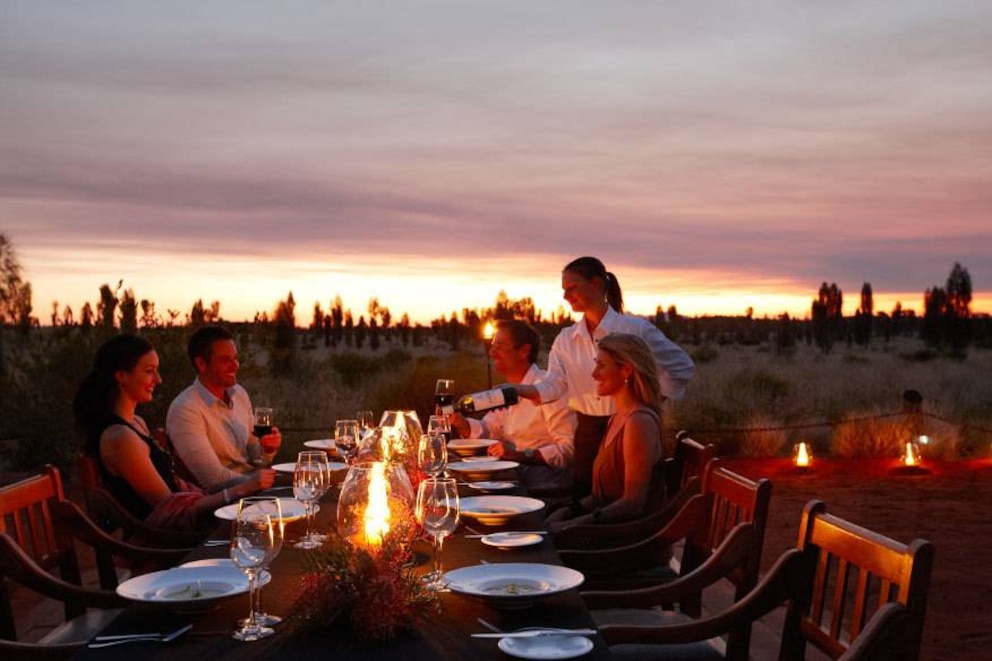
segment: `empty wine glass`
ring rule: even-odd
[[[239,511],[249,508],[268,514],[272,517],[274,525],[274,543],[259,569],[259,574],[266,570],[273,559],[278,555],[281,550],[284,538],[284,522],[282,514],[281,502],[278,497],[262,496],[250,496],[239,500]],[[254,611],[255,623],[260,626],[266,627],[278,624],[282,621],[281,617],[267,614],[262,606],[261,599],[262,586],[260,578],[255,584],[255,600]],[[247,618],[238,623],[243,627],[249,624]]]
[[[265,512],[265,508],[253,507],[243,507],[239,505],[239,511],[232,527],[230,554],[233,563],[247,574],[249,582],[249,595],[250,607],[248,616],[232,634],[232,638],[243,641],[255,641],[273,634],[273,629],[262,625],[256,620],[256,587],[259,573],[276,544],[276,532],[278,525],[270,514]]]
[[[416,506],[416,518],[423,528],[433,539],[433,570],[424,576],[426,587],[437,592],[447,589],[443,579],[442,560],[443,538],[454,532],[459,522],[460,508],[456,480],[450,477],[426,478],[419,484]]]
[[[358,454],[360,437],[359,434],[359,422],[356,420],[337,420],[335,426],[335,446],[345,463],[350,465]]]
[[[375,427],[373,410],[360,410],[356,412],[356,419],[358,423],[360,433],[362,437],[369,431]]]
[[[306,533],[294,546],[295,548],[312,549],[320,547],[326,537],[315,533],[313,529],[313,516],[316,503],[329,487],[330,477],[326,454],[322,451],[304,451],[299,453],[293,476],[293,485],[294,497],[304,504],[306,515]]]
[[[445,436],[438,434],[428,433],[422,435],[418,447],[418,464],[422,471],[429,476],[437,477],[446,469],[448,460]]]

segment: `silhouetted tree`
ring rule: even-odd
[[[854,339],[860,345],[865,345],[869,343],[872,335],[873,311],[873,295],[870,283],[864,282],[861,292],[861,303],[855,315],[854,328]]]
[[[812,331],[814,340],[819,348],[825,353],[829,353],[834,343],[844,337],[842,312],[843,300],[842,293],[835,282],[828,286],[826,282],[823,282],[819,291],[817,300],[813,302],[811,310]]]
[[[97,307],[97,315],[100,321],[100,325],[106,328],[115,328],[115,315],[118,302],[117,292],[121,289],[123,281],[118,282],[116,290],[111,290],[108,284],[101,285],[100,290],[100,301]]]
[[[119,304],[119,318],[121,331],[127,333],[135,333],[137,330],[137,304],[133,290],[129,288],[122,293]]]
[[[89,302],[86,302],[81,310],[80,326],[83,331],[87,332],[93,327],[94,315],[92,307]]]
[[[357,326],[355,328],[355,345],[356,349],[360,350],[363,348],[367,335],[367,324],[364,315],[360,315]]]
[[[344,325],[344,316],[343,303],[340,295],[336,296],[330,312],[333,320],[333,329],[334,327],[332,346],[336,347],[343,339]]]
[[[205,325],[206,321],[206,316],[203,304],[202,299],[198,299],[193,305],[189,314],[189,326],[198,327]]]
[[[275,328],[270,364],[274,375],[285,375],[291,373],[295,362],[296,342],[295,301],[291,291],[285,301],[280,301],[274,313],[273,319]]]
[[[141,316],[140,320],[142,328],[147,329],[160,327],[161,323],[159,316],[156,312],[154,303],[148,299],[142,299],[140,302]]]

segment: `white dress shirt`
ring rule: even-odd
[[[166,421],[166,430],[177,454],[199,484],[208,491],[230,483],[253,469],[253,462],[262,454],[260,445],[252,436],[254,421],[250,399],[244,388],[239,385],[226,389],[230,404],[218,398],[197,379],[174,399],[169,408]]]
[[[540,454],[548,466],[534,465],[521,466],[521,477],[525,484],[532,487],[560,487],[570,485],[572,480],[571,468],[574,452],[573,440],[576,424],[576,417],[563,400],[540,404],[521,398],[517,405],[488,412],[481,420],[468,419],[472,438],[490,438],[506,441],[511,450],[521,451],[531,449]],[[521,383],[534,385],[547,374],[533,363]]]
[[[686,385],[695,373],[694,363],[687,353],[647,320],[639,317],[617,313],[611,306],[607,311],[594,332],[590,334],[583,319],[560,332],[552,345],[546,378],[535,384],[543,403],[567,396],[568,406],[578,412],[593,416],[605,416],[614,414],[613,398],[597,396],[596,383],[592,376],[596,358],[598,341],[611,333],[618,332],[636,335],[645,340],[651,348],[657,362],[662,395],[672,399],[682,399]]]

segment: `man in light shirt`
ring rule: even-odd
[[[522,400],[515,406],[490,411],[479,421],[454,414],[451,421],[454,428],[465,438],[492,438],[500,442],[490,448],[490,455],[519,463],[522,483],[530,489],[564,489],[570,487],[572,482],[573,439],[576,422],[576,417],[564,399],[543,404]],[[505,376],[509,382],[532,384],[544,378],[545,372],[535,364],[540,346],[540,336],[527,322],[520,320],[501,320],[498,324],[489,352],[497,371]]]
[[[193,477],[204,489],[213,490],[242,481],[259,465],[267,465],[281,444],[281,436],[277,428],[260,439],[253,435],[254,421],[251,402],[245,389],[236,382],[240,365],[237,348],[232,335],[227,329],[216,325],[208,325],[197,330],[189,340],[188,353],[197,375],[193,383],[179,394],[171,404],[167,415],[166,430],[176,453]],[[266,469],[267,478],[274,477],[274,472]]]

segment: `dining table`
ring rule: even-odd
[[[478,633],[490,633],[480,622],[480,618],[506,632],[534,626],[578,629],[596,627],[576,587],[543,597],[528,607],[506,610],[452,591],[439,592],[440,611],[429,613],[413,630],[404,630],[387,642],[368,642],[356,636],[343,616],[322,628],[300,626],[297,601],[309,551],[294,549],[294,542],[304,534],[305,521],[294,521],[286,526],[284,545],[268,569],[272,579],[261,591],[264,611],[284,618],[270,637],[246,643],[231,638],[237,620],[244,618],[250,608],[247,593],[229,597],[205,612],[183,613],[155,603],[135,602],[124,609],[99,635],[116,635],[153,632],[169,632],[190,623],[193,629],[170,642],[145,641],[104,648],[84,648],[72,658],[98,660],[118,658],[125,654],[146,659],[251,659],[276,656],[308,658],[321,655],[353,661],[374,660],[509,659],[514,657],[498,648],[499,639],[471,637]],[[488,526],[464,515],[458,529],[443,542],[444,571],[493,563],[534,563],[562,565],[551,536],[543,534],[540,542],[523,548],[500,548],[484,544],[476,535],[509,530],[544,530],[544,510],[519,515],[500,526]],[[231,523],[221,519],[204,544],[193,550],[186,561],[228,557],[229,548],[216,542],[229,538]],[[335,526],[338,488],[329,489],[314,517],[315,529],[325,532]],[[412,548],[416,571],[426,573],[431,567],[430,544],[425,540],[417,540]],[[599,635],[589,635],[593,648],[577,658],[591,660],[611,659],[608,647]],[[292,488],[279,481],[266,495],[292,498]],[[460,481],[459,492],[464,497],[481,495],[479,491]],[[524,495],[521,486],[502,493]],[[522,658],[572,658],[541,655]]]

